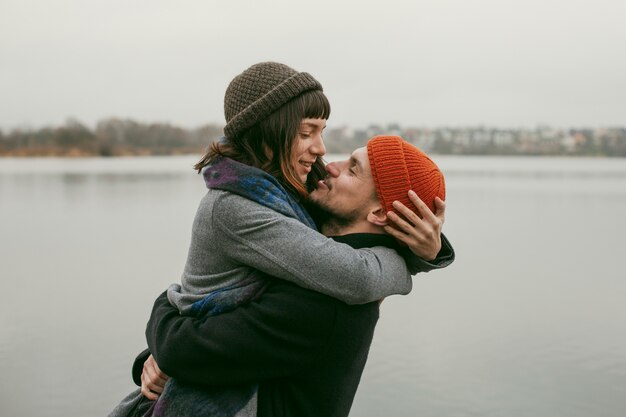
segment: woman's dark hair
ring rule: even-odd
[[[324,164],[321,158],[317,159],[307,179],[307,184],[302,184],[291,165],[291,152],[303,118],[316,118],[327,119],[330,115],[330,105],[327,98],[322,91],[312,90],[298,96],[281,107],[269,116],[252,127],[237,137],[228,138],[224,141],[212,143],[204,156],[194,167],[199,173],[218,156],[228,157],[242,163],[262,169],[275,177],[290,191],[296,195],[305,196],[325,174]]]

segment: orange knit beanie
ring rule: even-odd
[[[443,175],[435,163],[423,152],[413,145],[405,141],[400,136],[376,136],[368,141],[367,148],[371,170],[378,197],[385,211],[396,211],[392,205],[393,201],[398,200],[411,209],[419,215],[413,204],[409,200],[408,191],[413,190],[434,214],[434,200],[437,196],[445,201],[445,184]]]

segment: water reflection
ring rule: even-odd
[[[621,416],[626,408],[626,307],[626,285],[620,264],[626,223],[619,214],[626,211],[626,164],[623,160],[436,157],[447,176],[448,206],[445,230],[457,249],[458,259],[451,268],[417,277],[411,296],[390,298],[383,303],[380,322],[352,414],[356,416],[555,416]],[[132,386],[128,370],[134,354],[144,346],[143,330],[154,297],[178,278],[185,261],[192,219],[204,189],[201,178],[189,168],[195,158],[120,159],[67,162],[15,160],[12,168],[0,160],[1,259],[0,292],[0,404],[2,415],[25,416],[105,415]]]

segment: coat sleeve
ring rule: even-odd
[[[442,232],[441,237],[441,241],[442,245],[440,250],[435,259],[431,261],[427,261],[411,252],[408,248],[404,247],[400,248],[399,252],[404,258],[411,274],[415,274],[421,272],[428,272],[432,270],[445,268],[453,262],[455,258],[455,253],[453,248],[446,236]]]
[[[224,253],[234,261],[262,271],[272,276],[287,280],[305,288],[328,295],[350,304],[364,304],[395,294],[408,294],[412,286],[411,274],[403,258],[394,249],[383,247],[355,249],[326,237],[295,219],[287,217],[257,203],[225,192],[215,203],[211,214],[212,226],[220,237]]]
[[[148,358],[151,353],[150,353],[149,349],[145,349],[140,353],[137,356],[134,361],[132,368],[132,376],[133,380],[136,385],[141,386],[141,375],[143,371],[143,364]]]
[[[177,309],[170,305],[165,292],[156,299],[146,331],[149,350],[164,373],[185,382],[203,385],[222,385],[256,382],[271,378],[278,378],[290,375],[313,362],[317,356],[323,353],[336,321],[336,301],[329,301],[329,297],[303,289],[292,284],[276,280],[261,298],[224,314],[199,318],[180,315]]]

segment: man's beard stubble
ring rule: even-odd
[[[360,213],[358,209],[353,210],[347,213],[340,213],[334,212],[322,203],[307,198],[304,202],[305,207],[315,222],[319,230],[324,234],[328,236],[336,235],[340,234],[342,230],[356,222]]]

